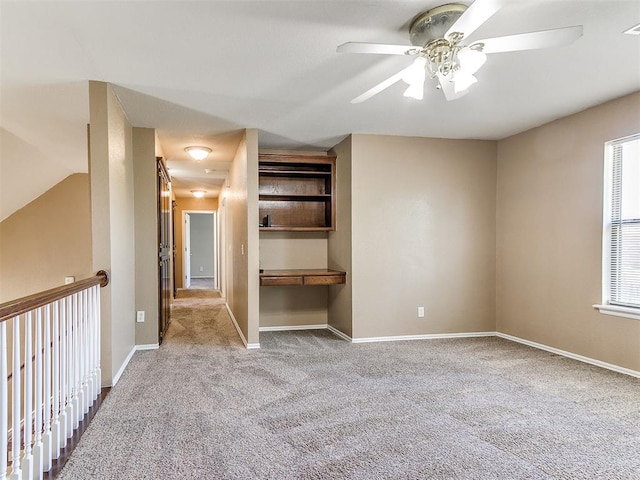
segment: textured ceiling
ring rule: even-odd
[[[1,1],[0,8],[1,49],[0,134],[2,159],[0,165],[0,219],[11,213],[71,173],[87,171],[88,79],[112,82],[132,125],[156,128],[173,177],[188,190],[201,183],[214,195],[245,127],[259,128],[261,148],[327,150],[351,132],[434,137],[498,139],[640,89],[640,37],[621,34],[640,21],[639,0],[505,0],[503,8],[475,32],[474,39],[584,24],[584,36],[571,46],[549,50],[493,54],[478,75],[479,82],[464,98],[448,103],[432,83],[422,102],[402,97],[403,85],[395,85],[363,104],[351,105],[350,100],[412,62],[409,58],[335,53],[336,46],[348,41],[408,44],[408,23],[419,13],[444,2],[436,0],[396,1],[237,0],[233,1]],[[214,150],[207,165],[190,162],[182,149],[192,144],[206,144]],[[204,174],[205,167],[219,172]]]

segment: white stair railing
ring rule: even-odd
[[[0,305],[0,480],[22,480],[43,479],[43,472],[48,472],[100,393],[100,286],[107,286],[109,279],[108,274],[102,270],[94,277]]]

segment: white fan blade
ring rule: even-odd
[[[408,71],[413,66],[409,66],[370,89],[365,92],[359,96],[353,99],[350,103],[354,104],[361,103],[365,101],[401,80],[406,71]]]
[[[470,91],[467,89],[456,93],[454,89],[454,84],[450,81],[442,74],[438,73],[437,76],[442,90],[444,94],[447,101],[455,100],[467,94]]]
[[[342,53],[354,53],[375,54],[398,55],[411,55],[417,53],[420,49],[413,46],[396,45],[355,42],[347,42],[337,47],[337,52]]]
[[[463,34],[464,38],[468,37],[472,33],[494,14],[501,7],[504,0],[475,0],[460,17],[449,29],[445,34],[445,38],[455,31]]]
[[[491,38],[474,42],[472,45],[483,44],[482,50],[485,54],[517,51],[555,47],[565,46],[571,44],[583,35],[583,25],[563,28],[513,35]]]

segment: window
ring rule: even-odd
[[[603,313],[626,316],[640,319],[640,134],[607,143],[605,150],[605,173],[603,239],[603,305],[596,306]]]

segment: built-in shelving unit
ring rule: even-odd
[[[328,231],[335,230],[335,156],[326,156],[259,154],[259,214],[261,231]]]

